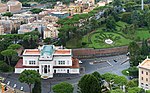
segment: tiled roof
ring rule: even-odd
[[[16,65],[15,68],[39,68],[39,66],[23,66],[23,59],[19,59],[19,60]]]
[[[23,54],[23,55],[27,55],[30,54],[28,55],[33,54],[31,55],[35,54],[38,55],[36,54],[40,54],[40,50],[38,49],[26,49]]]
[[[149,58],[145,59],[140,65],[139,63],[139,67],[146,68],[146,69],[150,69],[150,59]]]
[[[71,50],[69,49],[59,49],[55,51],[56,56],[58,54],[71,54]]]

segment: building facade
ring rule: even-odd
[[[20,11],[22,7],[22,3],[16,0],[11,0],[7,2],[8,10],[10,12],[16,12]]]
[[[0,13],[4,13],[7,12],[7,5],[6,4],[2,4],[0,1]]]
[[[79,74],[79,60],[75,58],[72,57],[72,50],[70,49],[61,49],[60,47],[56,47],[53,45],[44,45],[38,49],[26,49],[23,54],[23,59],[20,59],[16,65],[15,68],[15,73],[20,73],[26,69],[27,70],[35,70],[39,72],[42,78],[46,79],[48,78],[52,78],[54,73],[64,73],[75,74]]]
[[[146,59],[140,64],[139,64],[138,68],[139,66],[139,87],[145,89],[145,90],[149,90],[150,88],[150,59],[148,58]]]
[[[49,38],[57,38],[58,36],[59,31],[57,29],[54,25],[53,27],[54,24],[48,24],[45,30],[44,29],[43,37],[44,39]]]

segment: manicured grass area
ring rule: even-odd
[[[129,76],[129,73],[127,73],[128,69],[124,69],[126,70],[122,70],[122,74],[126,76]]]
[[[125,45],[129,43],[130,42],[132,41],[130,39],[126,39],[122,36],[118,34],[111,32],[106,32],[102,34],[100,33],[93,34],[91,38],[91,45],[90,43],[88,47],[97,48],[107,48],[119,46]],[[106,39],[110,39],[114,42],[111,44],[106,44],[105,41]]]
[[[67,42],[67,48],[109,48],[121,46],[127,45],[134,40],[139,41],[143,39],[147,39],[150,38],[150,34],[148,29],[146,28],[140,28],[136,29],[136,33],[134,34],[124,34],[124,33],[120,31],[120,29],[125,27],[125,25],[130,25],[124,22],[119,21],[119,22],[115,23],[117,24],[116,30],[117,28],[117,31],[110,32],[104,31],[105,27],[103,26],[95,31],[91,32],[79,39],[78,38],[74,38]],[[106,44],[105,41],[106,39],[110,39],[114,42],[111,44]],[[84,46],[81,44],[86,43]]]
[[[138,32],[137,30],[136,36],[142,38],[140,39],[145,39],[150,38],[150,34],[147,28],[140,28],[139,30],[138,28]]]

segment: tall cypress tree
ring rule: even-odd
[[[149,49],[147,41],[148,40],[144,40],[143,38],[141,49],[141,55],[147,56],[149,53]]]

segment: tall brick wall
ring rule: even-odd
[[[79,58],[87,58],[98,57],[107,56],[116,55],[123,54],[128,52],[128,47],[127,46],[123,46],[121,47],[112,48],[102,49],[95,49],[89,48],[75,49],[72,50],[73,56]]]

